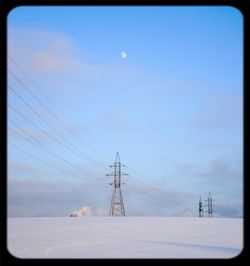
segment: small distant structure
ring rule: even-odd
[[[201,199],[201,195],[199,201],[199,217],[204,217],[204,212],[203,208],[206,207],[206,211],[205,212],[207,213],[207,217],[213,217],[214,210],[213,206],[214,208],[213,200],[210,192],[209,192],[207,200],[204,200],[208,203],[205,205],[204,206]]]
[[[208,211],[208,217],[213,217],[213,200],[211,196],[211,194],[209,191],[208,200],[207,198],[208,205],[207,203]]]
[[[200,195],[199,204],[199,217],[203,217],[204,213],[203,215],[203,206],[201,197]]]

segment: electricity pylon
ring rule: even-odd
[[[110,207],[109,216],[125,216],[125,212],[122,195],[121,190],[121,176],[124,175],[129,175],[121,172],[121,167],[126,165],[121,165],[118,151],[116,154],[116,159],[114,163],[114,165],[110,165],[111,168],[114,168],[114,172],[110,174],[107,174],[107,176],[114,176],[114,182],[108,184],[113,185],[114,185],[114,189],[112,197],[112,199]]]
[[[208,217],[213,217],[213,202],[210,192],[209,193],[207,201],[209,203],[207,204],[208,208]]]
[[[203,205],[207,207],[207,211],[208,217],[213,217],[213,211],[214,213],[213,206],[214,206],[212,196],[211,198],[211,193],[209,192],[207,201],[207,205]]]
[[[200,195],[199,204],[199,217],[203,217],[203,206],[201,198],[201,197]]]

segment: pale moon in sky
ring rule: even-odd
[[[121,53],[121,57],[124,59],[126,59],[127,55],[126,52],[122,51]]]

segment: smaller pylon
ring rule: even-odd
[[[201,197],[200,195],[199,204],[199,217],[203,217],[203,206]]]
[[[208,205],[208,217],[213,217],[213,200],[211,196],[211,194],[209,191],[207,202],[208,202],[207,207]]]

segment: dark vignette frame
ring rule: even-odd
[[[248,229],[246,225],[249,217],[249,212],[247,209],[247,197],[249,197],[247,190],[249,183],[246,168],[246,157],[247,129],[245,121],[246,115],[246,104],[248,91],[250,88],[249,79],[250,43],[249,38],[250,28],[249,24],[250,18],[250,1],[246,0],[190,0],[138,1],[129,2],[121,0],[119,1],[109,1],[107,2],[99,0],[86,1],[82,0],[6,0],[2,0],[0,4],[0,58],[1,64],[0,68],[1,96],[1,102],[0,106],[1,110],[1,135],[2,155],[0,168],[1,172],[0,183],[0,224],[1,228],[0,235],[0,264],[4,265],[8,263],[15,264],[33,265],[33,263],[59,263],[64,265],[73,263],[100,262],[103,260],[108,263],[122,260],[127,261],[146,262],[146,259],[70,259],[20,259],[13,256],[8,252],[7,245],[7,92],[6,88],[7,76],[7,17],[9,12],[16,7],[21,6],[58,6],[63,5],[78,6],[82,6],[86,5],[91,6],[95,5],[104,6],[126,5],[179,6],[231,6],[236,8],[242,13],[243,19],[243,27],[244,35],[243,40],[244,44],[243,51],[244,55],[243,68],[243,116],[244,120],[243,129],[243,136],[244,146],[243,151],[244,155],[243,160],[243,180],[244,184],[243,189],[243,195],[244,199],[243,204],[244,221],[243,230],[244,234],[243,241],[243,250],[239,255],[231,259],[147,259],[150,263],[152,261],[177,264],[182,263],[196,265],[206,262],[211,263],[215,262],[228,264],[243,263],[248,257],[249,248]]]

